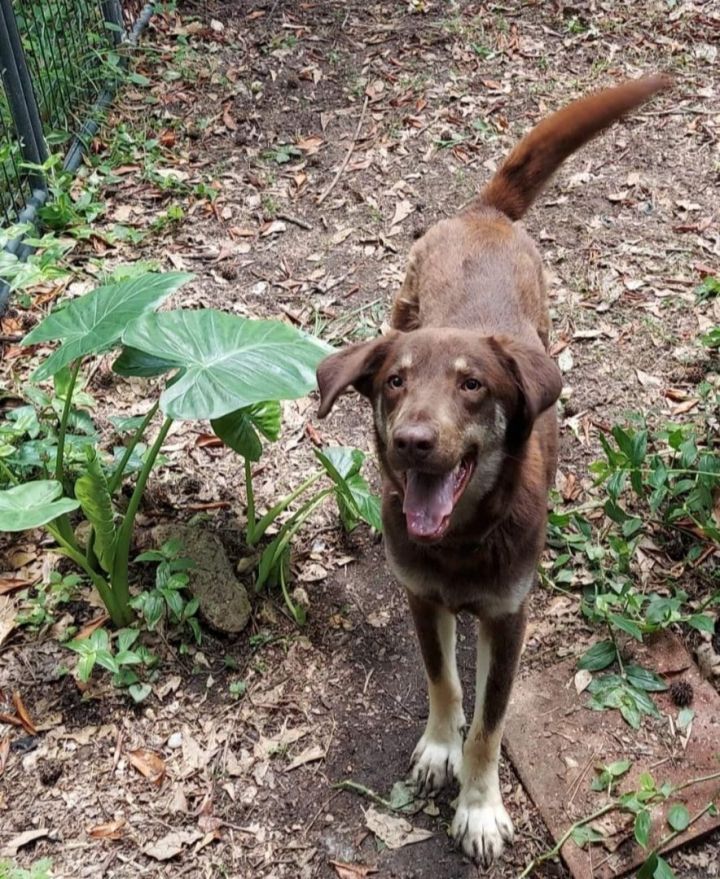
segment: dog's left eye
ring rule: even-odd
[[[480,381],[474,378],[468,378],[462,383],[461,388],[464,390],[473,392],[478,390],[482,387]]]

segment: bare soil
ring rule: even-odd
[[[591,486],[586,465],[598,455],[597,431],[637,411],[652,422],[708,416],[696,386],[709,370],[694,341],[718,313],[712,302],[696,309],[694,287],[718,265],[718,9],[712,2],[459,2],[261,2],[187,4],[153,20],[139,68],[153,84],[125,90],[95,148],[100,160],[110,152],[120,125],[135,133],[136,156],[106,191],[106,219],[157,231],[135,248],[94,245],[107,264],[145,259],[197,273],[172,304],[284,318],[340,344],[376,333],[399,281],[413,236],[466,202],[519,137],[544,115],[589,90],[659,68],[676,77],[675,90],[616,127],[569,161],[526,220],[547,261],[554,317],[554,348],[566,368],[559,489],[576,483],[575,501]],[[434,830],[431,840],[391,851],[378,846],[363,817],[369,798],[335,786],[348,779],[385,797],[403,775],[426,713],[423,674],[403,595],[386,570],[381,542],[362,529],[343,537],[329,508],[302,532],[292,566],[310,601],[309,624],[301,631],[286,618],[278,596],[255,597],[250,631],[232,639],[208,630],[201,647],[186,652],[152,641],[163,662],[152,698],[137,709],[101,679],[82,694],[65,668],[73,659],[50,632],[16,631],[0,649],[0,692],[19,691],[39,733],[0,725],[11,749],[0,782],[0,849],[28,829],[47,831],[16,853],[19,864],[50,856],[57,877],[355,877],[372,867],[378,877],[455,879],[477,875],[447,837],[453,791],[439,798],[437,816],[420,812],[411,823]],[[200,444],[203,426],[183,423],[169,436],[168,465],[155,475],[142,525],[195,516],[222,538],[233,560],[242,555],[242,466],[230,452]],[[312,464],[312,438],[371,449],[369,412],[348,396],[325,424],[317,422],[314,400],[288,405],[283,436],[257,470],[261,504],[288,491]],[[521,674],[583,651],[592,637],[577,604],[537,589]],[[517,831],[516,843],[489,875],[513,877],[552,842],[533,804],[505,760],[502,788]],[[122,412],[141,411],[147,385],[112,376],[107,359],[95,372],[91,388]],[[671,858],[678,877],[717,875],[716,836]],[[160,139],[160,164],[181,172],[186,189],[162,187],[143,176],[142,136]],[[16,577],[36,573],[45,557],[34,534],[5,547],[8,568]],[[463,621],[458,654],[471,707],[474,640],[470,621]],[[166,767],[158,785],[136,770],[139,748],[156,752]],[[172,859],[154,845],[176,830],[185,832]],[[169,203],[182,203],[186,216],[173,224],[162,219]],[[354,141],[351,158],[333,190],[317,205]],[[98,613],[84,602],[69,611],[79,624]],[[566,877],[564,864],[550,863],[535,875]],[[14,316],[26,324],[40,316],[38,305]],[[28,369],[16,352],[5,351],[14,370]],[[248,688],[240,697],[229,688],[242,680]]]

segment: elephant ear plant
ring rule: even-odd
[[[12,486],[0,492],[0,531],[19,531],[42,526],[54,537],[59,551],[73,560],[92,581],[117,627],[127,626],[133,618],[129,589],[128,563],[135,519],[148,478],[174,419],[209,419],[218,436],[244,456],[248,478],[248,542],[256,543],[269,525],[301,492],[295,492],[257,523],[250,477],[250,462],[259,458],[262,448],[257,432],[272,440],[278,436],[281,413],[279,401],[301,397],[315,387],[315,367],[330,349],[326,344],[286,324],[275,321],[245,319],[214,310],[176,310],[157,313],[153,310],[192,276],[180,273],[147,273],[132,279],[104,286],[54,309],[23,341],[27,346],[53,341],[61,343],[40,365],[31,378],[36,382],[63,377],[64,398],[58,424],[52,472],[39,472],[46,478],[22,481],[4,464],[0,481]],[[73,404],[80,371],[86,359],[121,348],[112,369],[124,376],[167,376],[161,394],[141,419],[132,421],[130,437],[118,459],[108,462],[95,441],[86,441],[83,463],[73,462],[74,480],[67,464],[66,440],[70,423],[79,415]],[[331,476],[346,525],[365,515],[367,487],[358,473],[357,453],[352,466],[335,466]],[[124,514],[118,511],[115,501],[123,482],[133,471],[138,473]],[[158,410],[165,416],[154,439],[138,461],[138,452]],[[69,514],[80,509],[88,524],[82,545],[71,525]],[[282,535],[310,513],[301,511]]]

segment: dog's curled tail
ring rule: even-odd
[[[669,77],[659,74],[628,81],[616,87],[606,89],[577,100],[542,121],[526,135],[510,154],[492,179],[471,206],[493,206],[514,221],[522,218],[552,175],[567,157],[623,115],[644,102],[658,92],[669,88],[672,82]]]

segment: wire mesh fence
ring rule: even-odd
[[[36,200],[40,202],[48,196],[42,166],[50,153],[64,155],[72,142],[82,135],[93,107],[117,73],[119,48],[125,37],[126,18],[138,7],[136,3],[113,0],[0,0],[0,69],[2,73],[0,92],[0,227],[17,223]]]

